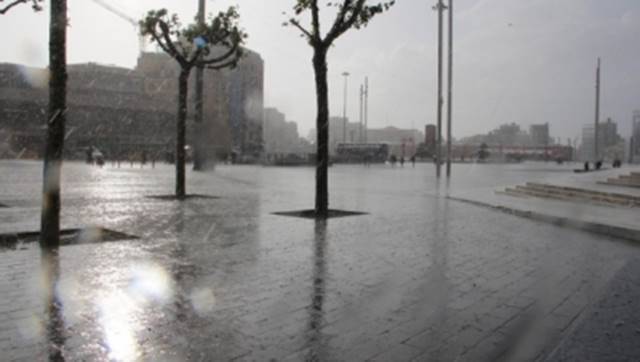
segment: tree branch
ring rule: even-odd
[[[351,7],[353,2],[353,0],[344,0],[344,3],[343,3],[331,29],[327,35],[327,37],[331,34],[336,32],[338,28],[342,27],[345,21],[345,18],[348,11]]]
[[[164,21],[160,20],[159,19],[158,24],[162,32],[162,36],[165,41],[167,47],[170,51],[170,53],[176,60],[182,64],[187,62],[185,58],[176,48],[171,39],[169,35],[170,32],[169,27]]]
[[[300,24],[298,20],[292,18],[292,19],[289,20],[289,22],[300,30],[309,40],[313,40],[313,35],[305,28]]]
[[[218,57],[209,59],[205,59],[197,63],[204,65],[207,65],[220,62],[225,60],[234,54],[238,49],[239,44],[235,43],[229,50],[229,51],[222,55]]]
[[[237,58],[235,58],[224,63],[215,65],[208,65],[207,68],[210,69],[218,70],[221,69],[231,66],[235,66],[237,63],[239,59]]]
[[[313,40],[317,42],[321,42],[321,32],[320,25],[318,0],[310,0],[310,4],[312,16]]]
[[[353,26],[362,12],[366,0],[359,0],[352,6],[351,15],[347,19],[340,24],[336,23],[339,26],[334,26],[329,33],[325,39],[325,45],[332,45],[333,41],[343,34]],[[352,1],[350,0],[345,0],[345,3]],[[345,14],[346,17],[346,11]]]
[[[159,37],[158,36],[154,30],[149,31],[149,33],[151,36],[156,42],[164,52],[165,52],[171,56],[175,59],[177,59],[175,54],[173,54],[171,50],[163,43],[161,38]]]
[[[2,14],[2,15],[6,13],[12,8],[22,3],[25,3],[29,1],[30,0],[14,0],[14,1],[5,6],[5,7],[0,9],[0,14]],[[34,4],[35,6],[35,3]]]
[[[198,60],[200,57],[203,51],[204,50],[200,48],[198,49],[197,49],[192,58],[187,62],[189,66],[199,65],[198,64]]]

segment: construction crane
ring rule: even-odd
[[[97,4],[107,10],[124,20],[131,24],[134,28],[139,38],[139,51],[141,55],[146,49],[146,40],[144,36],[140,33],[139,28],[139,24],[137,20],[128,15],[122,11],[109,4],[103,0],[92,0]]]

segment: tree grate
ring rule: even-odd
[[[60,231],[60,245],[90,244],[94,243],[111,242],[127,240],[133,240],[140,239],[136,236],[100,227],[92,227],[83,229],[64,229]],[[40,231],[34,231],[28,232],[8,233],[0,234],[0,248],[8,248],[15,249],[18,244],[39,242]]]
[[[289,211],[281,212],[275,212],[271,214],[275,215],[282,216],[303,218],[310,219],[325,219],[325,217],[319,216],[317,215],[315,210],[311,209],[306,210]],[[329,209],[326,219],[347,217],[352,216],[356,216],[369,215],[365,212],[349,211],[345,210]]]
[[[182,197],[178,197],[175,195],[155,195],[147,196],[147,198],[166,201],[182,201],[194,199],[218,199],[221,197],[208,195],[198,194],[189,194]]]

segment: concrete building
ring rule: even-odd
[[[531,138],[532,146],[546,146],[552,143],[550,135],[549,126],[549,122],[544,124],[537,124],[531,125],[529,133]]]
[[[630,143],[631,149],[631,158],[630,156],[631,161],[636,163],[640,163],[640,110],[638,110],[633,112],[632,125],[632,134]]]
[[[299,136],[297,125],[295,122],[286,122],[286,115],[274,108],[264,108],[264,123],[263,127],[264,149],[265,156],[268,160],[274,157],[279,157],[292,154],[303,155],[309,153],[308,142]]]
[[[580,160],[585,161],[594,161],[596,157],[595,156],[595,146],[594,142],[595,134],[594,129],[595,129],[593,125],[583,126],[582,133],[582,140],[580,148],[579,157],[580,155]]]
[[[387,143],[390,147],[390,153],[399,157],[403,156],[410,157],[416,153],[417,147],[425,137],[421,131],[413,129],[400,129],[392,126],[379,129],[369,129],[367,132],[368,143]]]
[[[622,139],[618,132],[617,123],[608,118],[605,123],[600,123],[598,126],[599,135],[598,133],[599,143],[599,148],[604,149],[617,145]]]
[[[204,89],[204,132],[208,141],[208,152],[220,155],[231,152],[238,156],[249,157],[257,159],[262,151],[263,145],[262,137],[264,80],[264,63],[259,54],[245,49],[245,53],[236,68],[217,71],[205,70]],[[179,68],[173,59],[163,53],[145,53],[140,57],[136,70],[142,72],[147,80],[146,90],[152,94],[164,93],[169,96],[177,97],[177,83]],[[190,113],[193,117],[194,107],[195,71],[191,73],[189,97]]]
[[[235,68],[221,71],[226,78],[228,103],[228,123],[231,128],[232,143],[234,153],[248,157],[258,158],[263,150],[263,133],[262,129],[264,112],[264,62],[258,53],[245,49],[244,56]]]
[[[420,130],[402,129],[394,127],[385,127],[387,128],[375,129],[369,128],[366,132],[368,144],[385,143],[390,146],[390,154],[394,154],[399,157],[404,152],[407,158],[416,153],[418,145],[423,142],[425,136]],[[336,153],[337,145],[343,143],[343,137],[344,117],[329,117],[329,152],[333,157]],[[346,134],[347,138],[346,143],[359,143],[360,124],[355,122],[349,122],[347,118],[346,127]],[[309,138],[315,142],[317,133],[313,128],[310,133]]]
[[[332,156],[336,154],[337,145],[341,143],[345,143],[344,137],[345,135],[344,129],[345,125],[345,118],[341,117],[329,117],[329,152]],[[358,143],[359,139],[360,123],[350,122],[348,118],[346,120],[346,143]]]
[[[169,56],[161,53],[143,53],[135,69],[99,65],[94,63],[69,65],[67,128],[69,132],[65,149],[66,157],[77,157],[82,154],[81,149],[91,146],[97,147],[109,158],[130,158],[145,152],[154,158],[173,152],[175,141],[175,122],[177,110],[178,66]],[[208,155],[223,157],[232,152],[258,157],[262,149],[262,125],[263,63],[258,54],[248,51],[236,69],[221,71],[206,71],[204,86],[204,127],[197,132],[204,135]],[[20,152],[26,157],[40,157],[43,148],[47,98],[46,70],[11,64],[0,64],[0,132],[11,135],[7,142],[14,153]],[[193,88],[190,91],[187,143],[193,142]],[[193,87],[195,71],[189,84]]]
[[[65,152],[65,157],[83,157],[82,149],[92,145],[104,151],[108,151],[109,156],[128,156],[145,151],[158,155],[171,148],[175,132],[175,111],[168,106],[176,101],[168,102],[161,97],[151,96],[145,93],[143,78],[137,73],[129,69],[90,64],[68,65],[67,114],[67,134]],[[46,74],[45,69],[31,68],[13,64],[1,64],[0,69],[0,129],[12,136],[8,142],[14,153],[20,153],[23,157],[34,158],[42,157],[45,136],[48,94],[46,79],[42,82],[40,74]]]
[[[429,154],[433,154],[435,152],[437,140],[437,126],[432,124],[430,124],[425,126],[425,140],[424,142],[425,152]]]
[[[611,160],[618,159],[622,160],[625,154],[625,143],[621,136],[617,133],[617,124],[609,118],[607,121],[598,125],[598,158],[602,160]],[[581,160],[586,161],[592,161],[596,160],[594,138],[594,131],[595,127],[591,125],[583,127],[582,142],[579,154]]]

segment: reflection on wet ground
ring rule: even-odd
[[[46,310],[44,318],[46,318],[46,338],[48,342],[48,355],[50,361],[65,361],[63,352],[66,338],[63,317],[63,304],[58,293],[58,289],[60,274],[59,249],[51,249],[43,250],[41,256],[41,277],[43,281],[42,289],[44,298],[43,298]]]
[[[214,173],[189,173],[189,192],[223,196],[218,199],[195,199],[178,202],[150,199],[145,196],[167,194],[173,189],[173,168],[159,165],[155,169],[95,168],[73,163],[64,169],[63,227],[80,228],[96,225],[141,237],[137,240],[63,246],[58,253],[47,255],[33,245],[0,252],[0,351],[6,360],[107,360],[370,360],[459,360],[534,359],[543,355],[562,337],[593,298],[624,263],[640,253],[635,245],[516,218],[444,199],[448,190],[491,186],[504,179],[516,183],[540,174],[507,166],[463,166],[450,183],[435,183],[433,168],[333,167],[331,171],[332,208],[368,212],[364,215],[320,221],[276,216],[275,211],[310,209],[313,199],[313,169],[218,167]],[[38,229],[38,163],[0,164],[0,201],[22,206],[0,210],[0,232],[8,234]]]
[[[309,322],[308,339],[307,343],[309,350],[306,361],[318,361],[329,360],[328,356],[324,353],[323,346],[324,343],[322,329],[323,319],[323,308],[326,286],[326,266],[325,253],[327,246],[327,241],[326,237],[327,229],[327,220],[316,220],[314,227],[314,240],[313,269],[312,279],[313,283],[311,299],[311,304],[308,308],[309,312]]]

